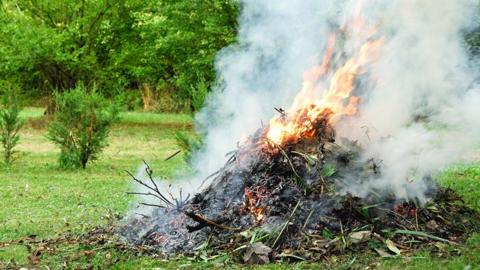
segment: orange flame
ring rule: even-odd
[[[333,123],[343,116],[356,114],[360,98],[352,95],[358,75],[361,74],[365,66],[378,58],[379,52],[379,48],[385,43],[383,38],[366,42],[355,56],[350,59],[331,76],[329,85],[326,90],[321,91],[322,83],[321,79],[327,76],[333,54],[336,41],[336,37],[332,34],[328,39],[327,48],[321,64],[305,72],[303,87],[295,98],[292,106],[287,113],[277,118],[270,120],[269,126],[266,134],[267,142],[276,145],[283,145],[290,142],[297,141],[302,138],[314,138],[316,130],[313,124],[323,117],[329,123]],[[368,31],[368,37],[371,37],[371,31]],[[323,96],[319,94],[323,92]],[[360,21],[359,24],[364,23]]]
[[[244,209],[248,212],[252,214],[254,216],[257,223],[263,220],[263,219],[265,215],[265,207],[261,206],[259,206],[261,200],[266,197],[265,193],[266,191],[265,189],[261,187],[257,187],[252,189],[245,187],[244,191],[245,199],[245,205]]]

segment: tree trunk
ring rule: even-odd
[[[55,100],[53,96],[49,96],[47,100],[46,109],[45,107],[44,115],[45,115],[49,116],[54,114],[55,110]]]
[[[143,107],[144,111],[151,111],[153,108],[154,97],[154,93],[152,87],[149,83],[143,83],[142,86],[142,95]]]

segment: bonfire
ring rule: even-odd
[[[288,110],[276,108],[278,115],[239,145],[238,149],[230,155],[228,162],[208,179],[209,185],[198,193],[173,195],[166,190],[161,190],[154,179],[152,169],[146,165],[147,180],[131,177],[148,191],[137,194],[153,197],[158,203],[143,203],[154,209],[150,215],[142,215],[129,219],[119,231],[131,244],[153,247],[160,252],[194,254],[208,245],[210,255],[226,252],[236,255],[247,263],[264,263],[274,260],[317,260],[329,255],[372,248],[382,256],[391,256],[409,253],[427,243],[436,242],[455,245],[464,240],[469,232],[478,226],[478,214],[465,206],[461,199],[451,190],[440,188],[430,176],[426,175],[421,179],[428,187],[427,202],[421,202],[410,199],[399,199],[393,195],[373,190],[366,196],[358,197],[344,191],[344,186],[352,183],[352,174],[356,185],[382,176],[382,162],[373,158],[367,160],[360,158],[363,149],[357,142],[344,140],[337,143],[334,126],[341,120],[357,113],[361,99],[354,95],[357,81],[362,74],[368,72],[368,65],[380,56],[384,38],[376,36],[374,29],[367,29],[364,33],[365,41],[358,52],[347,59],[340,66],[332,67],[331,60],[335,54],[337,34],[330,35],[322,63],[305,72],[303,87]]]

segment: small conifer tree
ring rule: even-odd
[[[14,148],[18,143],[20,138],[19,134],[18,134],[23,124],[19,116],[20,110],[17,104],[7,104],[2,108],[0,110],[0,141],[2,145],[3,149],[3,158],[5,165],[10,166],[15,159],[16,150],[15,152]]]
[[[111,102],[98,93],[94,88],[89,92],[83,84],[79,84],[73,89],[62,94],[56,92],[55,99],[56,108],[53,119],[48,128],[48,133],[47,137],[54,143],[59,146],[61,151],[59,159],[60,166],[64,168],[81,168],[85,169],[88,162],[97,159],[102,150],[108,145],[107,140],[111,126],[118,120],[118,106],[113,102]]]

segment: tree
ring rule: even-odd
[[[62,93],[55,93],[55,99],[57,108],[53,119],[48,128],[48,133],[47,137],[54,143],[59,146],[61,151],[59,161],[60,166],[64,168],[81,168],[85,169],[88,161],[97,159],[102,150],[108,145],[107,140],[111,125],[118,120],[118,109],[117,105],[107,100],[93,88],[90,92],[83,84],[78,84],[75,89]]]
[[[49,96],[55,91],[61,92],[73,88],[79,81],[90,87],[95,84],[100,92],[108,96],[119,95],[130,89],[146,88],[155,92],[168,92],[174,97],[180,107],[187,105],[196,110],[203,101],[205,88],[209,90],[215,79],[214,64],[215,55],[222,48],[235,40],[236,20],[238,5],[236,1],[220,0],[191,1],[187,0],[165,0],[155,1],[133,0],[69,0],[61,1],[39,0],[5,0],[0,3],[0,36],[9,38],[0,38],[0,77],[17,82],[20,87],[32,95]]]
[[[0,141],[4,150],[3,155],[4,162],[7,166],[11,165],[15,158],[15,152],[14,147],[18,144],[20,137],[18,133],[23,125],[23,122],[20,120],[19,115],[20,110],[17,104],[8,104],[0,110]]]
[[[124,69],[124,72],[116,72],[127,74],[131,81],[150,84],[157,87],[157,91],[170,91],[180,103],[185,100],[190,106],[192,110],[197,110],[205,97],[204,89],[209,90],[215,80],[214,60],[216,55],[220,49],[235,41],[237,23],[238,5],[236,1],[207,0],[203,1],[171,0],[163,0],[151,2],[133,15],[135,20],[133,27],[139,38],[122,47],[122,52],[114,57],[115,66]]]

